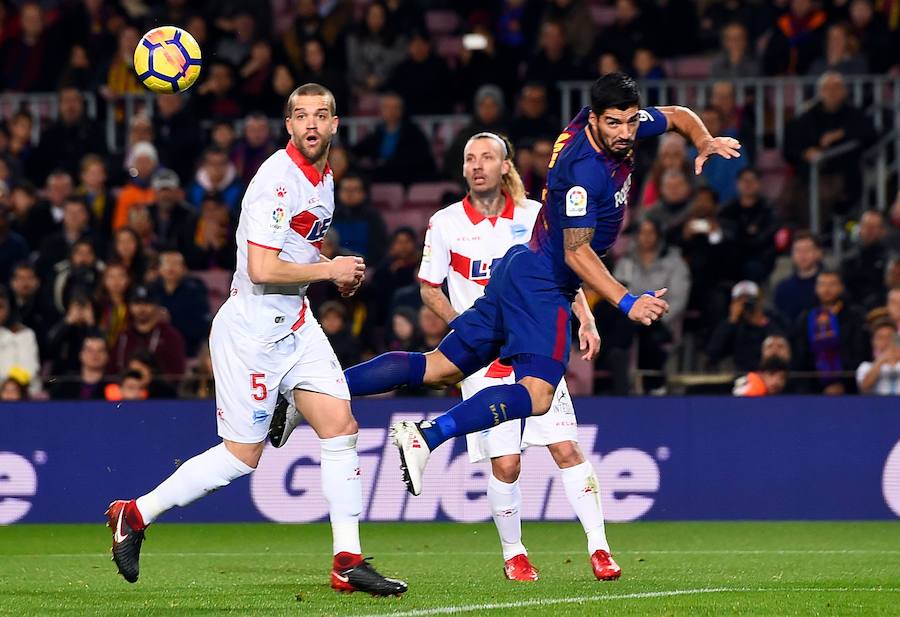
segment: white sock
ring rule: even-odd
[[[359,534],[359,519],[362,508],[362,494],[359,459],[356,447],[359,433],[354,434],[320,440],[321,448],[321,471],[323,492],[329,504],[329,511],[333,537],[333,555],[342,552],[361,554]]]
[[[254,469],[245,464],[228,451],[224,443],[219,444],[181,464],[176,471],[152,491],[136,500],[136,505],[145,524],[149,524],[164,512],[175,506],[184,506],[226,485],[240,477],[251,473]]]
[[[578,465],[560,470],[566,494],[587,535],[589,555],[598,550],[611,551],[605,533],[604,518],[600,498],[599,485],[592,466],[588,460]]]
[[[491,475],[488,482],[487,495],[492,515],[500,537],[504,561],[520,554],[527,555],[527,551],[521,541],[521,506],[522,498],[518,480],[511,483],[505,483]]]

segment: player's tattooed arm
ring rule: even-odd
[[[595,233],[594,228],[566,228],[563,230],[564,240],[564,244],[567,251],[576,251],[580,247],[584,245],[590,245]]]

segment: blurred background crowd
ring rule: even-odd
[[[900,394],[900,202],[894,173],[875,178],[887,201],[870,208],[864,150],[892,133],[888,164],[896,166],[900,60],[900,3],[895,0],[608,0],[352,0],[226,0],[211,2],[128,0],[0,1],[0,398],[105,399],[213,397],[207,337],[211,317],[227,297],[235,261],[235,231],[244,189],[263,160],[287,142],[282,113],[287,94],[302,82],[317,81],[334,91],[343,126],[330,154],[338,205],[322,254],[362,254],[369,268],[365,286],[350,300],[326,284],[310,288],[310,301],[344,367],[386,350],[431,350],[447,332],[446,324],[420,303],[417,275],[424,229],[432,212],[462,197],[462,149],[469,136],[484,129],[509,135],[529,196],[539,199],[556,136],[577,107],[567,84],[622,69],[640,80],[648,104],[673,102],[686,80],[698,83],[691,103],[713,133],[742,139],[744,157],[711,161],[701,176],[694,176],[692,146],[675,133],[638,145],[626,231],[605,260],[632,292],[668,287],[671,312],[653,328],[634,328],[613,306],[593,300],[604,347],[593,365],[573,357],[568,377],[573,394],[694,392]],[[183,26],[199,41],[205,58],[200,81],[186,94],[150,96],[132,71],[132,53],[143,31],[161,23]],[[784,100],[753,100],[779,75],[794,87]]]

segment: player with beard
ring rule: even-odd
[[[569,358],[571,305],[582,282],[617,307],[633,321],[648,325],[662,316],[668,308],[662,288],[635,297],[610,274],[600,258],[616,241],[628,202],[635,140],[675,130],[686,136],[698,150],[694,171],[699,174],[705,161],[715,153],[727,158],[739,156],[740,144],[732,138],[712,137],[694,112],[678,106],[641,109],[638,85],[623,73],[611,73],[597,80],[591,87],[591,106],[583,109],[557,139],[551,159],[543,202],[529,244],[512,246],[493,269],[483,296],[450,323],[453,329],[434,351],[425,354],[398,352],[388,353],[344,371],[353,396],[387,391],[404,385],[440,387],[456,383],[499,358],[512,365],[518,382],[485,388],[432,421],[394,423],[390,433],[399,450],[407,489],[414,495],[421,494],[424,471],[431,451],[448,439],[488,429],[502,423],[548,412]]]
[[[338,127],[333,94],[319,84],[306,84],[294,90],[287,100],[285,124],[290,138],[285,148],[274,153],[262,165],[245,191],[237,233],[237,265],[229,298],[217,313],[211,328],[210,345],[216,392],[218,434],[223,442],[183,463],[169,478],[145,496],[112,502],[106,515],[113,534],[113,558],[126,581],[136,582],[139,572],[139,554],[146,527],[173,506],[184,506],[254,471],[262,453],[278,394],[291,398],[319,438],[323,493],[328,501],[333,538],[333,566],[330,586],[339,591],[361,591],[376,595],[396,595],[407,591],[406,583],[380,576],[361,554],[358,525],[362,504],[360,468],[357,450],[358,428],[349,404],[350,396],[337,359],[304,295],[309,284],[324,281],[334,282],[345,297],[354,294],[360,285],[365,267],[360,257],[325,258],[319,252],[334,212],[333,179],[327,160],[330,143]]]

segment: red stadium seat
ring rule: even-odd
[[[229,296],[232,277],[232,272],[225,270],[217,270],[193,271],[190,274],[202,280],[207,286],[210,309],[213,312],[217,311]]]
[[[397,229],[401,227],[411,227],[416,231],[417,237],[424,238],[424,234],[428,224],[429,219],[438,208],[405,208],[402,210],[395,210],[383,212],[383,216],[389,233],[393,233]]]
[[[402,209],[405,202],[405,190],[402,184],[398,183],[375,183],[371,185],[370,194],[371,201],[374,206],[382,210],[395,210]]]
[[[677,59],[673,63],[674,77],[681,79],[700,79],[710,77],[711,59],[706,56],[689,56]]]
[[[780,151],[776,149],[763,149],[758,152],[756,156],[756,166],[761,172],[782,171],[787,167]]]
[[[616,14],[615,7],[611,6],[600,6],[592,5],[590,9],[592,19],[595,25],[599,27],[605,27],[610,25],[615,22]]]
[[[427,29],[431,35],[451,34],[457,32],[460,25],[460,18],[457,12],[450,10],[428,10],[425,15],[425,21]]]
[[[443,203],[444,193],[452,193],[457,197],[461,196],[463,191],[457,183],[444,181],[446,182],[432,182],[411,184],[407,196],[407,203],[409,207],[417,208],[428,207],[435,209],[448,205]]]

